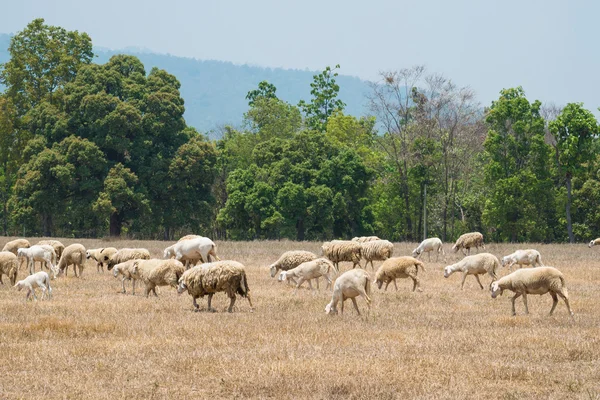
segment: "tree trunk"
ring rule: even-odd
[[[424,187],[424,191],[423,220],[423,240],[427,239],[427,184],[425,184]]]
[[[47,237],[51,237],[52,235],[52,218],[50,214],[43,214],[42,217],[42,230],[43,236]]]
[[[110,224],[109,233],[111,237],[119,237],[121,236],[122,224],[121,218],[119,217],[118,213],[112,213],[110,217]]]
[[[571,178],[571,174],[567,173],[566,177],[567,195],[566,213],[567,219],[567,225],[569,240],[570,243],[574,243],[574,237],[572,228],[571,211],[572,195]]]
[[[167,227],[164,228],[163,236],[163,240],[165,241],[169,241],[170,237],[169,232],[169,228]]]
[[[304,241],[305,235],[305,229],[304,222],[303,218],[299,218],[297,221],[296,225],[297,231],[297,240],[300,241]]]

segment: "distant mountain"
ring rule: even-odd
[[[315,71],[289,70],[278,68],[267,68],[245,65],[238,65],[228,62],[194,59],[154,53],[147,49],[139,48],[131,48],[120,50],[112,50],[104,48],[95,48],[95,62],[102,64],[107,62],[114,54],[129,54],[137,56],[144,64],[148,73],[153,66],[164,69],[178,78],[181,84],[181,93],[186,106],[185,118],[188,124],[214,138],[218,136],[217,128],[225,124],[239,125],[248,107],[245,97],[248,91],[255,89],[260,81],[265,80],[277,86],[277,97],[296,105],[300,99],[310,100],[310,87]],[[355,77],[339,75],[336,82],[340,85],[340,98],[347,104],[346,113],[357,116],[367,115],[365,96],[370,90],[367,82]],[[9,57],[7,50],[10,39],[10,35],[0,34],[0,63],[8,61]]]

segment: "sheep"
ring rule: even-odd
[[[374,269],[373,261],[376,260],[380,261],[384,261],[391,257],[393,253],[394,247],[393,243],[386,240],[376,240],[372,241],[361,243],[361,253],[362,257],[366,260],[365,269],[370,261],[373,271]]]
[[[351,240],[359,243],[363,243],[372,241],[381,240],[379,237],[375,236],[364,236],[360,237],[355,237]]]
[[[290,270],[298,266],[303,263],[314,260],[318,258],[318,256],[311,252],[302,250],[295,250],[284,252],[279,258],[279,259],[269,266],[270,270],[270,275],[272,279],[276,274],[278,270],[286,271]]]
[[[112,246],[107,248],[88,249],[86,252],[86,259],[93,259],[96,263],[98,273],[104,272],[104,257],[106,256],[109,258],[113,256],[118,250]]]
[[[76,277],[80,277],[82,274],[85,261],[86,257],[86,250],[84,246],[80,244],[75,243],[68,246],[64,249],[62,256],[59,261],[58,266],[58,276],[62,275],[63,271],[66,277],[68,271],[67,270],[69,265],[73,265],[73,270]],[[77,266],[79,270],[79,274],[77,270]]]
[[[228,312],[233,312],[233,307],[236,300],[236,293],[247,298],[253,313],[253,308],[246,276],[245,267],[240,263],[235,261],[228,260],[202,264],[185,271],[181,278],[179,279],[178,292],[180,294],[186,291],[192,296],[195,311],[199,311],[199,306],[195,300],[208,294],[208,309],[211,313],[217,311],[211,307],[212,296],[218,292],[226,292],[230,300],[230,304],[228,308]]]
[[[173,250],[175,254],[175,258],[179,261],[186,259],[193,259],[200,258],[204,262],[211,262],[211,256],[218,260],[220,260],[216,253],[217,249],[216,244],[211,239],[204,237],[201,237],[192,239],[180,241],[175,244]],[[186,270],[189,264],[186,260]]]
[[[156,287],[159,286],[171,286],[177,289],[178,285],[179,279],[183,274],[185,270],[183,264],[179,261],[171,259],[166,260],[160,259],[152,259],[148,260],[135,260],[130,270],[133,277],[138,277],[141,281],[145,283],[145,294],[147,298],[151,290],[157,298]]]
[[[186,255],[183,256],[180,261],[185,263],[187,269],[188,264],[189,265],[195,265],[199,262],[203,262],[202,257],[199,255],[195,253],[194,252],[190,258]],[[166,259],[174,258],[176,256],[175,251],[175,244],[166,248],[165,249],[163,253],[163,258]],[[188,240],[192,240],[190,239],[185,239]]]
[[[337,314],[337,306],[338,302],[341,302],[341,314],[343,314],[344,306],[344,301],[350,297],[359,316],[360,314],[355,298],[360,295],[365,298],[369,311],[370,311],[371,298],[369,296],[371,292],[371,278],[367,271],[360,269],[354,269],[345,272],[337,278],[335,282],[331,301],[325,308],[325,312],[328,314]]]
[[[412,257],[405,256],[403,257],[396,257],[387,259],[380,267],[377,271],[375,277],[378,288],[381,289],[384,282],[386,285],[384,290],[387,290],[389,283],[393,281],[397,292],[397,289],[396,278],[411,278],[413,281],[413,292],[416,288],[419,292],[422,291],[417,275],[419,266],[424,272],[424,263]]]
[[[524,265],[531,265],[534,267],[539,266],[543,266],[540,253],[536,250],[532,249],[528,249],[526,250],[518,250],[511,254],[503,257],[501,262],[502,266],[508,266],[511,271],[514,264],[518,264],[520,269]]]
[[[455,243],[452,248],[453,252],[456,253],[460,249],[463,253],[463,255],[470,255],[470,251],[471,247],[476,247],[479,252],[479,247],[485,248],[483,240],[483,235],[478,232],[470,232],[472,233],[467,233],[460,236]],[[467,249],[467,252],[464,250]]]
[[[17,257],[22,257],[26,259],[29,267],[29,271],[30,275],[35,273],[35,261],[45,262],[50,265],[50,268],[53,273],[53,277],[55,278],[57,274],[55,263],[56,259],[56,255],[52,246],[46,245],[35,245],[28,248],[19,248],[17,251]]]
[[[41,299],[43,300],[45,293],[49,301],[51,299],[52,289],[50,285],[50,279],[48,275],[45,271],[41,271],[34,274],[28,276],[24,279],[18,282],[13,286],[19,291],[23,289],[23,288],[27,288],[28,290],[25,300],[26,302],[29,298],[31,294],[36,301],[37,297],[35,294],[34,288],[39,286],[42,290],[42,294]]]
[[[436,252],[436,262],[438,261],[439,253],[441,252],[445,260],[445,254],[442,241],[436,237],[432,238],[428,238],[422,241],[417,248],[412,251],[412,256],[419,259],[423,253],[427,252],[429,257],[429,261],[431,261],[431,252]]]
[[[500,268],[500,263],[496,257],[489,253],[482,253],[466,257],[457,263],[445,267],[444,272],[444,277],[447,278],[453,273],[458,271],[462,272],[461,290],[464,290],[464,283],[467,276],[473,274],[482,290],[483,288],[478,275],[487,273],[491,276],[493,280],[497,280],[496,270]]]
[[[133,264],[139,260],[133,259],[115,265],[113,269],[113,274],[115,278],[120,274],[122,277],[122,294],[126,294],[125,284],[125,280],[132,280],[132,294],[135,295],[135,286],[136,278],[133,276],[132,271]]]
[[[7,251],[2,251],[0,254],[0,284],[3,284],[2,279],[2,275],[4,274],[8,276],[11,282],[11,285],[14,285],[16,281],[18,270],[18,259],[16,255],[11,252]]]
[[[27,248],[31,247],[31,245],[29,241],[25,239],[15,239],[15,240],[7,242],[4,246],[2,250],[3,251],[8,251],[12,253],[16,256],[19,248]],[[23,259],[19,268],[22,268],[23,264],[25,260]]]
[[[48,245],[52,246],[56,254],[57,260],[61,257],[65,247],[60,241],[54,240],[42,240],[37,243],[37,245]]]
[[[309,289],[313,290],[311,282],[312,279],[316,279],[318,284],[318,278],[322,276],[328,283],[326,287],[326,291],[330,287],[332,282],[329,275],[334,266],[327,258],[319,258],[317,259],[305,262],[292,269],[286,271],[282,271],[279,277],[279,281],[284,281],[284,280],[296,282],[295,280],[298,279],[294,293],[295,293],[300,286],[306,281],[308,281]]]
[[[339,270],[339,262],[345,261],[349,261],[353,263],[353,269],[357,264],[360,268],[360,263],[362,247],[360,243],[351,241],[334,240],[330,242],[325,242],[322,246],[322,255],[326,257],[333,262],[337,273]]]
[[[588,245],[589,249],[590,248],[596,245],[600,245],[600,238],[599,238],[592,240]]]
[[[117,252],[111,255],[106,253],[102,258],[103,262],[107,265],[107,270],[111,270],[117,264],[122,263],[126,261],[135,259],[139,259],[150,260],[150,254],[148,250],[144,248],[125,248],[117,250]]]
[[[527,300],[527,294],[533,294],[542,295],[548,293],[552,296],[553,302],[549,315],[552,315],[558,302],[559,295],[564,301],[571,317],[573,318],[574,314],[570,308],[568,292],[563,274],[555,268],[546,266],[530,269],[520,269],[513,272],[492,283],[491,288],[491,297],[495,299],[498,295],[502,295],[504,290],[509,290],[515,293],[511,300],[512,302],[512,315],[516,317],[515,301],[519,296],[523,296],[523,301],[525,308],[525,313],[529,315]]]

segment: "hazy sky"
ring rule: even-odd
[[[319,70],[328,65],[341,64],[341,73],[376,80],[379,71],[409,67],[423,63],[430,72],[441,73],[462,86],[472,86],[482,104],[488,105],[504,87],[523,86],[529,98],[560,104],[577,101],[596,113],[599,106],[600,73],[599,30],[600,1],[470,0],[425,1],[383,0],[358,1],[318,0],[289,1],[279,0],[215,0],[211,1],[161,0],[93,0],[3,0],[0,15],[0,33],[18,32],[33,18],[42,17],[50,24],[87,32],[95,45],[116,49],[131,46],[145,47],[157,52],[203,59],[213,59],[273,67]]]

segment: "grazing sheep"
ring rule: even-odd
[[[135,287],[136,277],[133,276],[132,272],[133,264],[139,260],[133,259],[134,260],[129,260],[122,263],[116,264],[113,269],[113,274],[115,278],[120,274],[122,277],[122,294],[126,294],[125,286],[124,281],[128,280],[132,281],[132,294],[135,295]]]
[[[211,239],[204,237],[200,237],[192,239],[183,240],[175,244],[173,248],[175,258],[179,261],[194,259],[200,259],[204,262],[211,262],[211,255],[215,260],[220,260],[216,253],[217,247],[215,243]],[[186,270],[189,265],[189,261],[186,261]]]
[[[373,261],[376,260],[380,261],[384,261],[391,257],[393,253],[394,247],[393,243],[386,240],[375,240],[361,243],[361,253],[362,257],[366,260],[365,269],[367,268],[369,261],[374,271]]]
[[[436,252],[436,262],[438,261],[439,253],[441,252],[445,260],[445,253],[443,248],[443,244],[440,238],[435,237],[433,238],[428,238],[422,241],[417,248],[412,251],[412,256],[419,259],[423,253],[427,252],[429,257],[429,261],[431,261],[431,252]]]
[[[57,260],[59,260],[65,247],[60,241],[54,240],[42,240],[37,243],[37,245],[48,245],[52,246],[56,254]]]
[[[589,249],[590,248],[596,245],[600,245],[600,238],[599,238],[592,240],[588,245]]]
[[[67,246],[64,250],[62,256],[59,261],[58,266],[58,277],[64,272],[65,276],[67,275],[68,266],[73,264],[73,270],[76,277],[80,277],[82,274],[85,261],[86,257],[86,250],[84,246],[78,243]],[[76,271],[78,266],[79,271],[80,272]]]
[[[496,257],[489,253],[482,253],[466,257],[457,263],[449,266],[446,266],[444,270],[444,277],[447,278],[456,271],[462,272],[461,291],[464,287],[464,283],[467,276],[473,274],[482,290],[483,288],[478,275],[487,273],[491,276],[493,280],[497,279],[496,271],[500,268],[500,263]]]
[[[318,278],[324,277],[327,282],[326,290],[330,287],[332,282],[329,275],[334,266],[327,258],[319,258],[314,260],[305,262],[292,269],[286,271],[282,271],[279,277],[279,281],[287,280],[295,283],[296,287],[294,292],[306,281],[308,281],[309,289],[313,290],[311,282],[312,279],[316,279],[318,284]]]
[[[122,263],[126,261],[135,259],[139,259],[150,260],[150,254],[148,250],[144,248],[124,248],[119,250],[115,253],[111,255],[107,254],[102,257],[103,263],[107,264],[107,270],[111,270],[116,264]]]
[[[166,260],[160,259],[151,259],[149,260],[135,260],[132,267],[130,269],[132,276],[138,278],[145,283],[145,294],[147,298],[151,290],[157,297],[156,288],[158,286],[171,286],[177,289],[178,282],[185,270],[183,264],[179,261],[171,259]]]
[[[389,283],[393,281],[397,292],[397,289],[396,278],[411,278],[413,281],[413,291],[417,290],[421,291],[419,280],[417,276],[419,266],[424,272],[424,264],[415,258],[407,256],[399,257],[390,258],[384,262],[376,272],[376,284],[380,290],[384,282],[386,291]]]
[[[475,247],[479,252],[479,247],[485,248],[483,240],[483,235],[478,232],[472,232],[461,235],[451,249],[456,253],[460,249],[464,255],[470,255],[470,251],[471,247]],[[467,249],[467,252],[464,250]]]
[[[212,312],[217,311],[211,307],[212,296],[218,292],[226,292],[230,300],[230,304],[228,308],[228,312],[233,312],[233,307],[236,300],[236,293],[248,299],[252,313],[253,309],[250,295],[245,268],[241,263],[234,261],[229,260],[209,263],[196,266],[184,272],[179,281],[178,292],[180,294],[186,291],[192,296],[195,311],[199,311],[199,306],[195,300],[208,294],[208,310]]]
[[[372,241],[381,240],[379,237],[375,236],[364,236],[360,237],[355,237],[351,240],[359,243],[363,243]]]
[[[3,284],[2,279],[3,274],[8,276],[11,282],[11,285],[15,285],[16,280],[18,271],[18,259],[16,255],[11,252],[7,251],[2,251],[0,254],[0,284]]]
[[[19,248],[28,248],[31,246],[29,241],[25,239],[15,239],[15,240],[7,242],[4,246],[2,250],[3,251],[8,251],[12,253],[16,256]],[[21,269],[25,260],[23,259],[22,259],[20,267]]]
[[[326,257],[333,262],[336,272],[339,272],[339,262],[348,261],[353,263],[353,269],[357,265],[361,267],[360,263],[362,247],[360,243],[352,241],[334,240],[330,242],[325,242],[322,246],[322,255]]]
[[[341,314],[343,314],[344,306],[344,301],[350,297],[359,316],[360,314],[356,301],[356,297],[360,295],[364,297],[367,303],[368,309],[370,310],[371,299],[369,296],[371,292],[371,278],[367,271],[360,269],[354,269],[345,272],[337,278],[335,282],[331,301],[325,308],[325,312],[328,314],[337,314],[337,306],[338,302],[341,302]]]
[[[277,261],[270,265],[270,275],[272,279],[276,274],[278,270],[286,271],[290,270],[296,267],[305,262],[314,260],[318,258],[318,256],[311,252],[302,250],[294,250],[285,252],[281,255]]]
[[[42,290],[42,294],[41,299],[43,300],[45,293],[48,299],[51,299],[52,289],[50,285],[50,279],[47,273],[43,271],[41,271],[34,274],[28,276],[24,279],[17,282],[14,286],[19,291],[23,289],[23,288],[27,288],[28,290],[25,300],[26,302],[29,298],[31,294],[36,301],[37,299],[34,289],[36,287],[40,287]]]
[[[521,269],[523,265],[531,265],[534,267],[539,266],[543,266],[540,253],[536,250],[532,249],[528,249],[526,250],[518,250],[511,254],[503,257],[501,262],[502,266],[507,266],[512,272],[512,266],[517,263]]]
[[[568,292],[563,274],[555,268],[546,266],[532,269],[519,269],[506,276],[492,283],[491,288],[491,297],[495,298],[503,293],[504,290],[509,290],[515,293],[511,300],[512,304],[512,315],[516,316],[515,301],[519,296],[523,296],[523,300],[525,308],[525,313],[529,315],[527,300],[527,294],[533,294],[542,295],[549,292],[553,300],[553,304],[549,314],[552,315],[558,302],[559,295],[563,299],[572,318],[574,314],[570,308]]]
[[[28,248],[19,248],[17,251],[17,257],[22,257],[26,259],[28,264],[29,270],[30,275],[35,273],[35,261],[45,262],[45,263],[50,265],[50,268],[53,273],[53,277],[56,277],[57,273],[55,263],[56,259],[56,255],[52,246],[46,245],[35,245]]]
[[[97,273],[104,272],[104,257],[108,257],[110,259],[118,250],[112,246],[107,248],[88,249],[86,252],[86,259],[93,259],[96,263],[97,269]]]

